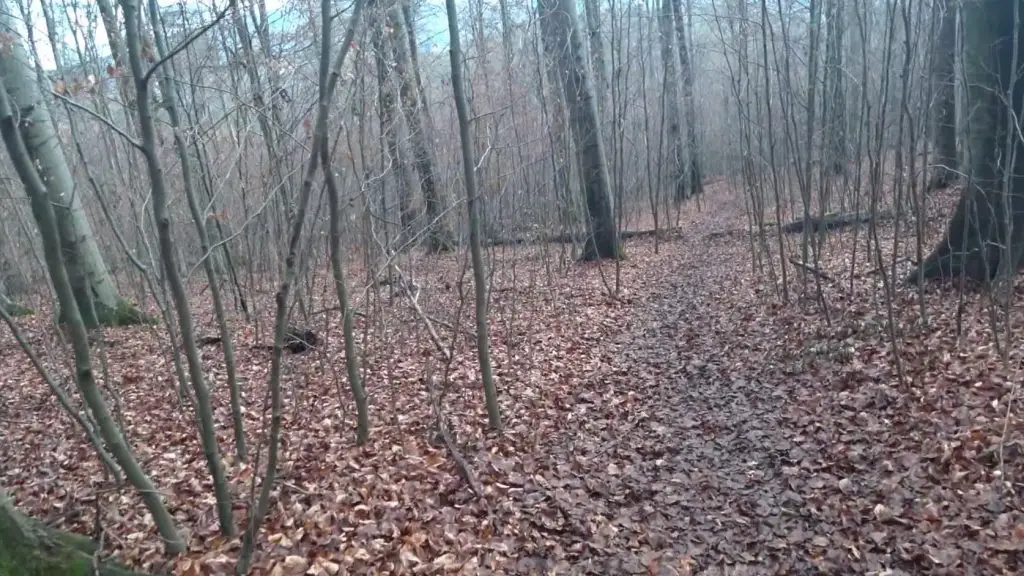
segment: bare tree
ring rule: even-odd
[[[53,199],[24,141],[15,118],[5,82],[0,78],[0,128],[6,147],[17,172],[26,188],[42,237],[47,266],[60,304],[63,310],[74,354],[74,366],[76,382],[80,393],[94,420],[107,447],[124,472],[127,479],[139,492],[163,539],[168,553],[176,554],[185,550],[185,544],[179,533],[162,497],[140,465],[107,407],[95,379],[90,350],[89,337],[67,274],[58,231]],[[10,51],[7,45],[0,51]]]
[[[203,371],[194,331],[192,314],[183,277],[178,266],[178,253],[173,239],[169,215],[167,211],[168,197],[162,164],[158,149],[155,122],[151,107],[151,80],[158,67],[166,62],[162,60],[156,62],[148,69],[143,69],[142,41],[140,31],[141,17],[137,0],[121,0],[126,32],[126,46],[135,88],[142,151],[146,161],[152,194],[152,209],[157,228],[160,255],[177,314],[192,386],[195,396],[201,441],[216,495],[218,516],[221,532],[227,536],[234,536],[236,529],[232,514],[231,498],[214,428],[213,410],[209,391]],[[150,0],[150,10],[156,11],[156,0]]]
[[[932,7],[934,17],[938,19],[938,30],[934,45],[930,75],[933,93],[933,102],[931,106],[931,125],[933,154],[931,160],[933,168],[929,189],[945,188],[956,178],[958,164],[957,147],[955,65],[957,44],[956,33],[957,2],[952,0],[933,0]]]
[[[268,383],[271,399],[271,422],[268,434],[268,454],[266,468],[257,501],[253,502],[248,524],[243,537],[236,574],[243,576],[248,573],[258,531],[268,508],[276,477],[282,413],[281,387],[280,383],[285,334],[287,330],[290,294],[296,277],[301,238],[314,180],[321,166],[322,155],[319,148],[327,142],[326,135],[331,103],[347,55],[352,45],[364,4],[363,0],[355,0],[347,29],[337,56],[332,65],[329,57],[332,44],[331,25],[333,16],[331,0],[323,0],[321,4],[321,21],[322,25],[318,77],[319,83],[316,120],[314,125],[313,144],[306,164],[294,219],[291,223],[284,274],[275,297],[275,317],[273,353]]]
[[[173,73],[169,70],[159,75],[159,81],[163,107],[167,112],[169,123],[172,129],[175,147],[181,166],[182,182],[189,211],[194,224],[199,242],[202,264],[207,277],[207,283],[219,332],[220,344],[224,354],[225,368],[230,396],[236,455],[243,462],[247,456],[241,395],[236,372],[233,337],[228,325],[217,274],[211,254],[211,245],[206,226],[208,213],[200,206],[195,187],[192,160],[188,152],[186,140],[178,111],[177,88]],[[160,13],[155,0],[150,0],[149,14],[154,35],[157,56],[161,59],[168,58],[168,49],[159,17]],[[186,334],[185,342],[190,338]]]
[[[564,96],[568,106],[571,131],[575,140],[591,228],[583,252],[583,260],[621,257],[618,232],[613,214],[611,187],[597,109],[587,70],[585,53],[577,21],[575,4],[568,0],[538,0],[538,8],[545,49],[558,65]]]
[[[489,346],[487,291],[487,275],[482,255],[475,169],[476,161],[471,131],[468,102],[464,91],[462,73],[462,55],[457,13],[454,0],[446,0],[446,6],[450,43],[450,59],[453,94],[458,117],[464,179],[470,228],[470,247],[474,278],[477,348],[490,426],[499,432],[502,428],[501,415],[492,373]]]
[[[825,86],[824,110],[826,111],[826,165],[833,174],[843,174],[846,170],[847,155],[845,85],[846,72],[843,67],[845,14],[847,4],[839,0],[827,0],[825,8],[826,27]]]
[[[682,97],[686,110],[687,140],[689,155],[689,191],[692,196],[699,196],[703,191],[703,174],[701,169],[700,152],[698,147],[696,106],[694,101],[693,82],[693,71],[688,46],[688,36],[685,22],[680,5],[681,0],[667,0],[671,5],[675,25],[682,86]]]
[[[0,3],[0,30],[11,38],[6,49],[0,52],[0,75],[6,84],[12,106],[24,115],[18,125],[25,145],[45,184],[54,194],[61,245],[66,258],[67,271],[80,313],[86,326],[93,327],[102,324],[123,324],[138,323],[145,316],[121,297],[109,272],[85,211],[82,191],[77,188],[71,174],[46,101],[41,93],[37,76],[27,56],[13,17],[14,12],[5,1]]]
[[[413,72],[413,63],[409,53],[408,43],[403,41],[406,37],[406,25],[400,5],[393,5],[387,11],[387,21],[396,36],[391,43],[394,52],[395,70],[399,81],[400,97],[400,105],[409,128],[411,145],[413,150],[413,162],[419,175],[426,211],[428,235],[428,250],[435,252],[443,252],[452,249],[454,242],[454,237],[448,222],[448,196],[440,185],[431,147],[428,143],[424,115]]]
[[[676,56],[674,48],[674,24],[671,0],[661,0],[661,6],[658,13],[659,35],[663,68],[663,81],[664,121],[667,133],[669,152],[668,172],[676,203],[686,199],[688,195],[688,183],[686,177],[686,151],[680,126],[679,97],[678,89],[679,81],[676,71]]]
[[[1018,68],[1024,35],[1020,31],[1020,6],[1015,0],[965,0],[961,7],[964,26],[964,71],[968,99],[971,103],[967,126],[966,149],[968,179],[945,236],[921,265],[922,278],[963,276],[979,282],[1003,281],[1015,275],[1024,253],[1024,162],[1018,161],[1024,154],[1024,141],[1020,138],[1017,115],[1024,105],[1024,82],[1020,81]],[[917,270],[909,275],[909,280],[918,280]]]

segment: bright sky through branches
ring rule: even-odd
[[[443,0],[424,0],[416,25],[422,45],[443,48],[447,46],[448,39]],[[64,33],[62,38],[64,42],[66,51],[73,53],[77,43],[82,46],[82,34],[87,33],[89,25],[87,13],[85,7],[69,8],[69,16],[59,12],[55,14]],[[39,0],[29,0],[31,4],[31,16],[34,36],[39,57],[45,69],[52,71],[55,67],[53,51],[47,39],[45,24]],[[109,56],[109,46],[102,22],[96,13],[94,27],[95,42],[97,50],[102,56]],[[208,12],[214,7],[218,8],[223,5],[222,1],[212,3],[208,0],[158,0],[159,6],[174,6],[184,2],[187,6],[202,7]],[[265,0],[267,11],[272,14],[285,6],[289,0]],[[70,30],[67,23],[72,19],[78,27],[75,31]],[[55,11],[60,9],[55,5]]]

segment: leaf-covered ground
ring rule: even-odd
[[[327,290],[307,304],[315,327],[329,336],[319,351],[286,359],[283,464],[257,554],[256,574],[410,573],[781,574],[832,573],[1015,574],[1024,570],[1024,519],[1019,494],[1024,476],[1024,430],[1011,401],[1021,374],[1021,306],[1013,304],[1012,347],[1005,362],[994,345],[987,302],[973,290],[960,297],[955,286],[930,286],[925,292],[926,324],[920,323],[918,295],[864,259],[867,228],[831,234],[820,265],[827,318],[816,301],[814,276],[803,279],[788,261],[789,302],[783,305],[767,270],[757,273],[747,234],[707,237],[708,232],[746,226],[742,198],[721,185],[709,187],[712,206],[684,208],[679,235],[655,248],[653,238],[628,242],[618,299],[607,296],[617,274],[613,264],[559,266],[559,247],[495,249],[492,294],[492,348],[505,425],[504,435],[488,432],[472,342],[472,289],[460,255],[399,263],[420,285],[420,303],[445,341],[460,335],[450,372],[436,359],[434,372],[460,449],[486,489],[485,498],[474,498],[436,436],[423,376],[426,355],[437,355],[416,315],[401,298],[376,300],[360,292],[358,325],[373,423],[371,442],[357,449],[335,310]],[[105,480],[99,463],[5,330],[0,378],[0,480],[21,508],[57,526],[91,534],[100,519],[106,550],[132,566],[192,575],[232,571],[239,542],[218,536],[212,493],[191,413],[178,407],[174,373],[160,330],[138,327],[106,331],[106,380],[117,395],[130,440],[189,537],[189,554],[168,561],[136,495]],[[261,442],[269,355],[253,327],[236,324],[250,446]],[[235,494],[238,525],[245,526],[254,465],[234,461],[223,362],[218,347],[206,347],[203,360],[215,390],[219,435]],[[66,356],[39,315],[23,325],[54,370],[67,372]],[[929,221],[930,242],[940,233],[954,193],[942,197]],[[914,236],[901,229],[896,280],[907,272]],[[891,246],[892,223],[877,230],[883,246]],[[214,332],[208,309],[199,314],[205,333]],[[859,259],[849,273],[855,232]],[[793,236],[787,254],[800,254]],[[886,283],[895,293],[887,307]]]

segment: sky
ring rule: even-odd
[[[448,44],[448,32],[444,9],[444,0],[424,0],[417,26],[417,30],[421,44],[432,46],[436,49],[445,49]],[[44,20],[39,2],[32,2],[32,20],[37,49],[44,68],[52,70],[55,66],[53,52],[47,38]],[[95,38],[98,51],[102,54],[109,54],[109,46],[104,28],[97,15]],[[268,12],[272,14],[282,8],[289,0],[265,0]],[[209,7],[212,3],[208,0],[185,0],[187,5],[201,5]],[[80,27],[84,30],[88,24],[84,12],[76,15]],[[75,37],[70,32],[64,36],[65,45],[74,47]],[[157,0],[160,6],[171,6],[179,4],[181,0]],[[223,5],[223,0],[214,3],[218,6]]]

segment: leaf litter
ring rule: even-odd
[[[327,341],[316,351],[286,359],[282,463],[268,518],[261,530],[252,574],[446,573],[741,574],[847,573],[1014,574],[1024,570],[1024,516],[1019,495],[1024,475],[1022,420],[1007,405],[1021,374],[1021,346],[1014,346],[1004,363],[994,346],[984,297],[968,290],[958,316],[956,287],[932,286],[925,291],[928,324],[919,322],[917,289],[896,287],[894,309],[903,378],[896,372],[881,275],[848,270],[855,230],[831,233],[819,265],[833,280],[821,283],[831,322],[799,291],[799,272],[790,267],[791,303],[782,305],[769,278],[755,271],[748,240],[741,235],[706,239],[702,231],[745,225],[740,196],[720,182],[711,187],[712,206],[683,208],[680,235],[662,242],[656,254],[651,239],[629,241],[619,297],[607,295],[616,271],[611,263],[557,267],[557,247],[492,250],[491,324],[494,367],[506,429],[500,436],[488,431],[473,343],[471,283],[461,256],[413,257],[421,304],[447,343],[457,334],[456,356],[439,387],[454,439],[484,487],[485,497],[474,498],[437,437],[423,378],[424,355],[437,355],[418,318],[400,298],[359,296],[357,324],[373,425],[370,443],[354,447],[354,409],[348,396],[337,310],[310,317]],[[218,535],[212,490],[190,410],[178,408],[174,373],[161,332],[144,327],[107,329],[105,385],[137,455],[166,498],[190,545],[186,555],[165,559],[151,521],[132,489],[113,486],[84,438],[57,406],[8,333],[2,337],[7,361],[1,369],[0,481],[21,509],[59,528],[91,534],[98,521],[107,534],[105,551],[133,567],[184,575],[231,573],[240,543]],[[266,451],[262,439],[269,354],[251,327],[234,320],[249,446]],[[247,499],[260,474],[234,458],[223,359],[216,347],[203,349],[204,367],[213,387],[220,445],[229,474],[239,528],[248,520]],[[65,353],[39,314],[22,325],[53,371],[67,375]],[[329,291],[309,296],[311,309],[330,310]],[[210,309],[197,310],[201,329],[214,331]],[[1020,306],[1013,305],[1013,338],[1022,338]],[[929,220],[929,242],[941,233],[942,216]],[[877,231],[890,250],[893,231],[888,223]],[[797,236],[788,239],[787,254],[798,254]],[[910,238],[900,244],[901,255],[913,252]]]

